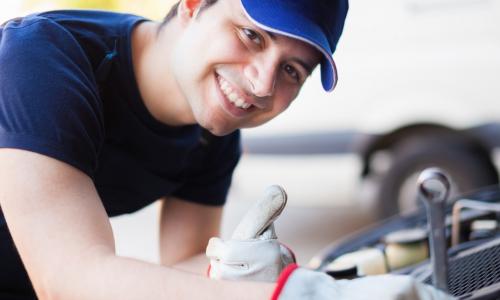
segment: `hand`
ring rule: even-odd
[[[343,300],[350,300],[373,299],[384,300],[388,299],[401,300],[450,300],[455,298],[428,285],[418,282],[412,276],[398,275],[383,275],[371,276],[350,280],[336,280],[324,273],[301,268],[294,264],[286,268],[280,276],[277,285],[271,300],[305,300],[309,299],[320,300],[326,299]]]
[[[219,238],[211,238],[206,249],[206,254],[210,259],[209,277],[215,279],[238,280],[267,281],[275,282],[282,270],[291,263],[295,262],[295,257],[290,250],[278,242],[273,223],[285,207],[287,198],[283,189],[278,186],[271,186],[266,191],[265,197],[251,208],[240,222],[230,240],[225,241]]]

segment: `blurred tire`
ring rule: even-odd
[[[416,178],[421,171],[428,167],[440,167],[451,176],[453,186],[451,196],[473,190],[484,186],[498,183],[498,175],[495,167],[492,163],[489,156],[476,146],[443,138],[435,138],[429,139],[423,138],[404,140],[393,148],[390,165],[379,181],[378,194],[376,198],[377,212],[379,217],[384,218],[395,214],[408,212],[420,205],[417,200]]]

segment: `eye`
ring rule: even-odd
[[[291,65],[287,64],[283,66],[283,68],[286,74],[295,81],[298,82],[302,81],[301,80],[300,75],[296,68]]]
[[[260,46],[263,44],[263,39],[260,34],[255,31],[251,29],[245,28],[243,28],[241,29],[244,35],[247,39]]]

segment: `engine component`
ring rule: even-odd
[[[405,267],[418,263],[427,259],[429,255],[427,239],[427,234],[425,230],[421,228],[414,228],[412,229],[405,229],[396,231],[389,234],[384,237],[383,240],[385,244],[385,253],[388,267],[391,270],[399,269]]]

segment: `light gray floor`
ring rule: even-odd
[[[326,157],[317,157],[304,160],[299,158],[280,158],[244,156],[235,173],[223,219],[222,236],[228,237],[246,211],[257,198],[261,196],[266,186],[272,184],[281,184],[287,188],[289,199],[287,207],[276,223],[276,230],[280,240],[294,250],[300,264],[305,264],[318,252],[333,241],[366,225],[373,221],[368,202],[357,199],[355,191],[356,185],[350,178],[355,178],[356,165],[352,158]],[[157,240],[157,204],[154,204],[134,214],[113,218],[112,223],[119,255],[133,257],[153,262],[158,261]],[[326,166],[336,166],[334,170]]]

